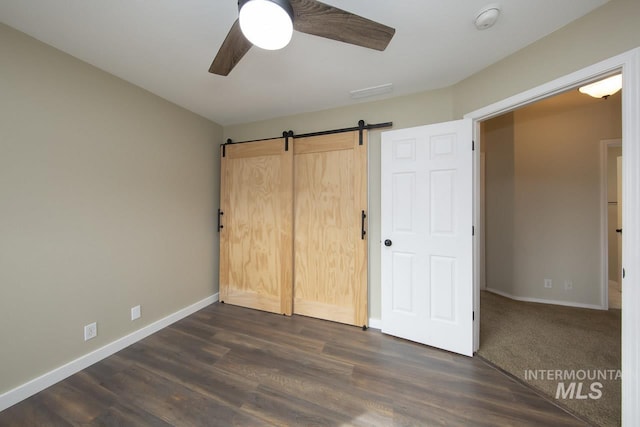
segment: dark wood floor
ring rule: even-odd
[[[477,358],[467,358],[387,336],[375,330],[362,331],[358,328],[297,316],[290,318],[216,303],[14,406],[0,413],[0,426],[64,426],[68,425],[159,426],[347,425],[398,425],[575,426],[584,424]]]

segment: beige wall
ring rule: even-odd
[[[452,120],[450,90],[440,90],[383,101],[364,103],[349,107],[292,116],[255,123],[224,127],[225,141],[228,137],[235,141],[239,141],[280,136],[284,130],[292,130],[297,134],[356,126],[360,118],[371,124],[392,121],[395,129]],[[368,241],[369,259],[369,318],[379,319],[381,311],[380,249],[380,129],[369,132],[369,211],[368,215],[369,227]]]
[[[520,93],[598,62],[640,46],[640,0],[610,0],[607,4],[555,32],[464,80],[453,87],[454,105],[454,117],[461,117],[465,114]]]
[[[621,137],[621,97],[618,93],[607,100],[598,100],[583,106],[554,107],[552,99],[512,112],[513,121],[501,117],[487,121],[486,128],[494,128],[493,132],[486,132],[487,190],[487,287],[518,297],[571,302],[592,305],[601,305],[601,245],[600,240],[601,140]],[[543,285],[545,277],[553,280],[553,288],[547,290]],[[564,290],[565,279],[573,282],[573,291]]]
[[[217,206],[218,176],[215,154],[222,137],[221,127],[121,80],[0,24],[0,231],[0,394],[217,292],[217,250],[214,213]],[[98,338],[83,342],[83,325],[98,321]],[[142,305],[142,319],[130,322],[130,307]]]

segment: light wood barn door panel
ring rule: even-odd
[[[221,192],[222,228],[220,232],[220,300],[226,303],[277,313],[292,315],[292,291],[293,277],[292,273],[293,219],[293,157],[292,150],[285,151],[285,139],[276,139],[242,144],[224,146],[225,155],[221,159]]]
[[[295,139],[294,149],[294,313],[359,326],[368,325],[367,298],[367,248],[366,235],[362,234],[362,213],[367,211],[367,134],[363,134],[363,145],[359,145],[359,132],[351,132]]]

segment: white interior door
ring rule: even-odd
[[[457,121],[386,132],[382,133],[381,220],[382,256],[381,268],[382,288],[382,332],[469,356],[473,355],[472,203],[472,121],[467,119]]]

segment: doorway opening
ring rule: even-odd
[[[607,309],[607,277],[617,281],[617,245],[615,237],[617,210],[616,159],[621,153],[621,92],[606,100],[594,99],[572,90],[485,121],[481,123],[481,161],[486,165],[481,173],[481,224],[483,241],[480,270],[485,275],[480,281],[491,291],[517,300],[548,303],[588,308]],[[605,136],[618,138],[605,140]]]
[[[620,343],[620,310],[607,312],[607,236],[600,229],[606,230],[607,212],[602,209],[603,178],[602,139],[621,136],[621,93],[614,95],[605,100],[588,97],[574,89],[481,122],[481,152],[485,160],[484,235],[485,282],[488,291],[481,294],[481,335],[479,355],[543,392],[559,403],[599,425],[620,425],[620,381],[612,377],[598,385],[598,399],[583,399],[559,389],[557,379],[541,378],[530,373],[552,370],[568,372],[608,370],[618,372],[621,368]]]
[[[616,73],[622,70],[624,96],[622,102],[624,152],[622,178],[624,203],[622,210],[625,228],[625,236],[622,249],[623,271],[622,287],[625,294],[622,313],[622,371],[625,376],[621,379],[622,387],[622,424],[633,424],[640,416],[640,408],[636,404],[640,391],[640,383],[635,379],[640,378],[640,348],[636,345],[640,337],[640,312],[632,309],[640,303],[640,275],[634,274],[636,265],[631,261],[640,257],[640,228],[638,224],[640,217],[640,139],[640,123],[637,119],[640,115],[640,47],[602,61],[577,71],[464,115],[474,121],[474,140],[480,145],[480,122],[548,97]],[[475,239],[474,244],[474,309],[478,314],[480,310],[479,264],[480,239]],[[479,224],[479,156],[475,155],[474,160],[474,222]],[[480,341],[480,325],[477,321],[474,325],[474,349],[478,349]]]

